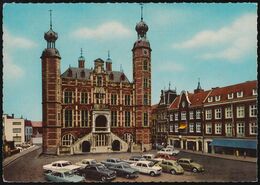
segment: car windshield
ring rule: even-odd
[[[153,167],[154,165],[154,163],[152,162],[148,164],[149,167]]]
[[[63,163],[62,166],[66,166],[71,165],[73,164],[70,162],[65,162],[67,163]]]
[[[115,162],[121,162],[121,160],[120,159],[116,159]]]
[[[128,164],[123,164],[123,168],[130,168],[130,165]]]
[[[106,169],[104,165],[97,165],[97,168],[103,170],[101,169]]]
[[[190,160],[190,163],[195,162],[192,160]]]
[[[74,175],[72,171],[69,171],[64,173],[65,176],[69,176],[70,177]]]
[[[173,162],[172,163],[172,164],[178,166],[180,164],[175,161]]]

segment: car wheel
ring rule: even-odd
[[[155,174],[153,171],[151,172],[150,173],[151,176],[155,176]]]
[[[173,169],[169,172],[173,175],[177,174],[175,173],[177,172]]]
[[[106,181],[106,177],[102,176],[104,177],[101,177],[101,181],[104,182]]]
[[[126,174],[126,178],[130,178],[130,175],[128,174]]]
[[[196,172],[197,174],[198,170],[197,168],[193,168],[192,170],[195,174]]]

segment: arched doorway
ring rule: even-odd
[[[84,141],[82,144],[82,152],[90,152],[90,149],[91,145],[89,141]]]
[[[112,143],[112,150],[115,151],[120,151],[120,141],[118,140],[114,140]]]
[[[97,116],[97,117],[95,121],[95,130],[98,131],[107,131],[107,120],[105,116],[104,115],[101,115]]]

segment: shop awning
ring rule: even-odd
[[[239,139],[213,139],[212,143],[210,143],[210,145],[217,146],[227,147],[238,148],[252,149],[256,149],[257,145],[256,140]]]
[[[185,123],[180,123],[179,128],[179,129],[183,129],[187,128],[187,124]]]

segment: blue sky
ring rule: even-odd
[[[55,44],[62,57],[61,66],[62,73],[70,66],[78,66],[77,60],[80,55],[80,48],[83,48],[83,54],[86,60],[86,68],[92,68],[94,59],[99,58],[106,59],[108,49],[113,62],[113,70],[120,70],[121,64],[128,78],[132,81],[132,47],[137,38],[135,27],[136,23],[140,21],[140,4],[134,3],[74,4],[4,4],[3,11],[3,58],[3,112],[10,114],[14,113],[16,117],[22,116],[27,119],[36,120],[42,120],[41,105],[41,67],[40,56],[47,44],[42,35],[49,30],[49,9],[53,9],[53,30],[58,32],[59,37]],[[213,3],[149,3],[144,5],[144,21],[150,26],[147,34],[152,50],[152,104],[158,103],[161,89],[167,88],[170,81],[172,89],[176,87],[178,95],[182,90],[192,91],[196,88],[199,77],[202,88],[207,89],[218,86],[225,86],[250,80],[257,80],[257,3],[227,3],[223,4]]]

